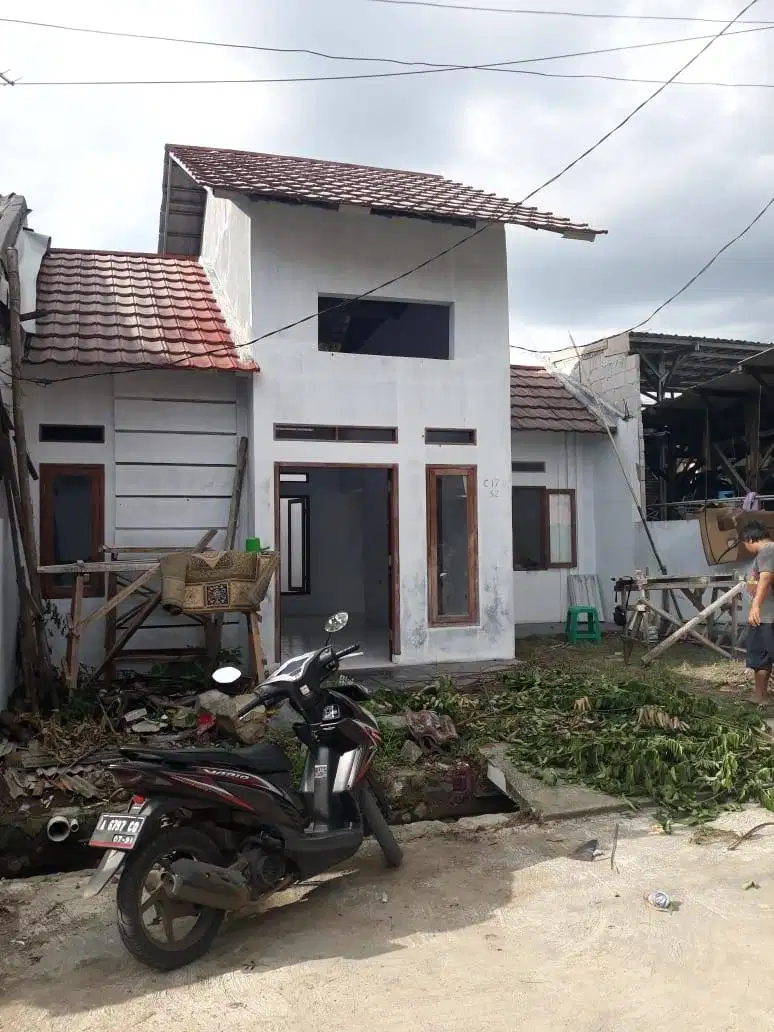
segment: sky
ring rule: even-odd
[[[32,85],[67,80],[210,79],[323,76],[399,70],[399,65],[115,38],[0,23],[0,71],[21,80],[17,87],[0,87],[0,193],[22,192],[33,212],[29,223],[58,246],[153,251],[156,247],[164,144],[170,142],[265,151],[438,173],[517,201],[568,164],[656,89],[654,84],[566,76],[589,75],[664,80],[703,47],[704,39],[511,66],[565,77],[471,70],[369,80],[233,85]],[[529,203],[609,231],[592,244],[519,228],[508,229],[511,346],[547,352],[589,342],[637,324],[684,283],[764,206],[774,191],[774,91],[763,88],[673,84],[591,155]],[[722,24],[467,11],[356,0],[134,0],[127,4],[5,0],[0,16],[94,28],[282,48],[324,51],[335,55],[461,64],[514,61],[713,34]],[[774,342],[774,208],[679,299],[646,326],[653,330]],[[760,0],[745,18],[771,21],[773,27],[721,39],[681,77],[689,82],[774,83],[774,0]],[[565,11],[730,19],[744,6],[743,0],[528,0],[467,0],[471,5]],[[529,362],[529,350],[513,356]]]

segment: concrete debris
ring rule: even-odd
[[[143,720],[148,715],[148,711],[146,707],[140,707],[129,712],[124,715],[124,721],[127,725],[131,725]]]
[[[139,734],[154,734],[158,732],[162,729],[162,723],[151,720],[141,719],[131,724],[131,732]]]
[[[12,799],[17,799],[24,795],[25,791],[23,787],[20,783],[15,773],[11,769],[6,769],[3,773],[5,783]]]
[[[216,725],[227,734],[236,736],[242,744],[248,745],[255,744],[264,738],[266,727],[266,709],[261,706],[251,711],[244,720],[237,719],[238,713],[254,699],[252,694],[229,696],[215,688],[199,695],[198,700],[200,708],[215,717]]]
[[[421,748],[413,740],[407,740],[404,744],[401,750],[400,755],[401,760],[409,764],[415,764],[421,759],[424,754]]]
[[[17,747],[15,743],[6,739],[2,739],[0,742],[0,759],[8,756],[15,751]]]

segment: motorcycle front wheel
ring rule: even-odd
[[[362,815],[365,827],[374,836],[382,851],[387,865],[392,868],[397,868],[401,866],[403,858],[403,853],[391,830],[379,805],[371,785],[367,782],[362,790],[360,801]]]
[[[217,846],[207,835],[191,827],[176,827],[163,830],[141,850],[128,856],[117,890],[117,920],[119,933],[124,946],[135,959],[149,967],[160,970],[173,970],[191,963],[204,955],[212,943],[225,917],[225,911],[174,901],[167,896],[161,882],[161,875],[176,860],[185,858],[215,865],[222,865],[222,856]]]

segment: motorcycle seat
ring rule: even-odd
[[[292,763],[282,748],[271,743],[258,743],[258,744],[231,750],[223,749],[181,749],[169,750],[148,748],[127,748],[120,750],[123,754],[138,759],[165,763],[169,765],[189,767],[196,766],[217,767],[231,769],[241,769],[261,774],[283,773],[292,771]]]

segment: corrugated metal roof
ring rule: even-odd
[[[199,186],[227,190],[247,195],[335,207],[349,205],[366,207],[377,213],[425,217],[445,220],[492,221],[589,239],[607,231],[593,229],[585,223],[578,223],[447,179],[439,175],[379,168],[310,158],[293,157],[226,149],[170,144],[166,149]]]
[[[590,433],[597,434],[606,432],[598,418],[588,409],[550,372],[541,367],[525,366],[510,366],[511,426],[516,430]]]
[[[46,314],[37,319],[36,333],[28,337],[26,359],[30,363],[88,364],[230,370],[256,370],[255,364],[241,362],[233,339],[220,310],[205,271],[196,258],[135,253],[56,249],[51,249],[43,260],[38,279],[37,308]]]

